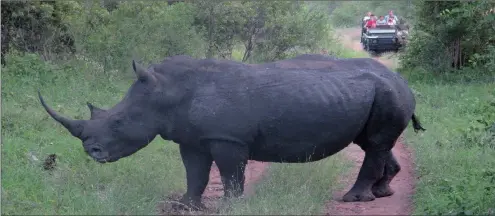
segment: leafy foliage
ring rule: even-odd
[[[2,28],[13,29],[12,33],[5,34],[6,40],[2,40],[2,46],[8,48],[11,44],[15,50],[44,53],[61,52],[67,47],[72,51],[64,53],[82,55],[103,65],[105,73],[126,68],[130,59],[139,56],[145,61],[158,61],[167,56],[185,54],[197,57],[213,57],[231,59],[233,51],[244,43],[244,54],[241,61],[262,61],[285,58],[296,50],[299,52],[309,50],[314,51],[329,35],[328,16],[325,10],[306,3],[285,1],[225,1],[219,2],[202,0],[190,2],[142,1],[111,1],[90,0],[86,1],[56,1],[2,2],[2,17]]]
[[[415,173],[418,177],[414,197],[415,208],[413,214],[420,215],[493,215],[495,203],[495,149],[494,134],[495,114],[495,82],[487,80],[487,74],[478,74],[479,78],[464,82],[465,77],[464,73],[436,73],[417,71],[405,71],[403,72],[417,96],[417,112],[423,123],[428,126],[427,131],[420,136],[412,131],[406,131],[406,142],[414,148],[416,169]],[[466,74],[473,71],[465,70]]]
[[[68,29],[67,23],[63,21],[64,19],[64,14],[71,14],[71,2],[59,1],[1,1],[1,7],[2,21],[1,19],[2,40],[1,44],[2,50],[2,64],[4,64],[4,57],[10,48],[28,52],[36,52],[40,54],[46,59],[52,59],[55,55],[67,52],[74,52],[74,40]]]
[[[462,138],[468,146],[466,147],[471,147],[475,146],[480,147],[487,147],[495,149],[495,89],[492,93],[492,98],[485,103],[475,104],[476,107],[471,114],[470,122],[469,126],[461,131]]]
[[[150,2],[130,1],[125,1],[118,5],[118,8],[114,10],[110,13],[97,4],[93,4],[89,14],[85,12],[81,12],[74,17],[73,28],[78,36],[77,44],[80,53],[93,59],[101,63],[105,69],[104,71],[128,68],[130,58],[139,56],[146,61],[158,61],[166,56],[182,54],[186,54],[194,56],[198,54],[197,50],[201,45],[201,38],[193,27],[194,17],[196,10],[192,5],[183,3],[175,4],[169,6],[166,2],[154,1]]]
[[[399,16],[406,20],[412,20],[412,13],[411,13],[413,5],[411,0],[405,1],[349,1],[335,2],[331,1],[327,3],[329,7],[333,4],[339,4],[335,9],[331,11],[330,17],[333,25],[340,27],[358,27],[361,25],[362,19],[366,14],[367,12],[371,12],[377,17],[381,15],[386,16],[388,13],[388,11],[393,10],[395,15]]]
[[[411,35],[412,39],[408,45],[406,54],[400,57],[404,68],[413,68],[420,67],[433,72],[443,72],[451,70],[452,67],[458,68],[465,67],[474,67],[487,70],[492,68],[495,64],[495,25],[495,2],[486,0],[482,1],[436,1],[415,1],[415,14],[417,18],[413,31]]]
[[[132,156],[115,163],[102,166],[91,161],[81,147],[80,141],[68,135],[65,129],[50,118],[40,106],[35,90],[40,89],[52,107],[59,112],[76,119],[87,119],[87,101],[106,109],[119,101],[129,85],[125,72],[131,75],[130,59],[135,58],[147,62],[157,62],[170,55],[185,54],[197,57],[233,58],[245,61],[262,61],[284,57],[295,52],[306,52],[321,46],[331,48],[334,43],[329,34],[328,18],[323,11],[302,2],[276,1],[138,1],[86,0],[82,1],[2,1],[2,61],[2,74],[3,78],[2,89],[2,156],[5,162],[2,168],[2,214],[63,214],[148,215],[157,213],[157,204],[168,196],[185,191],[184,170],[177,145],[158,139]],[[342,169],[336,169],[342,161],[334,159],[327,162],[319,163],[332,170],[314,181],[323,183],[317,188],[328,188],[328,184],[318,179],[334,181]],[[299,195],[313,198],[306,200],[313,213],[323,204],[326,192],[315,197],[312,190],[302,190]],[[58,156],[55,168],[49,172],[43,170],[40,165],[45,157],[54,153]],[[285,212],[304,212],[300,201],[287,196]],[[281,206],[258,203],[248,206],[268,212],[276,212]],[[292,178],[284,177],[289,169],[284,169],[273,181]],[[61,43],[63,37],[70,38],[71,43]],[[305,166],[292,170],[297,173]],[[261,56],[264,51],[270,52]]]

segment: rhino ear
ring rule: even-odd
[[[107,111],[102,109],[101,109],[97,107],[96,107],[90,103],[88,102],[87,101],[87,105],[90,111],[91,115],[90,120],[92,120],[103,116],[103,114]]]
[[[149,72],[147,70],[134,60],[132,60],[132,64],[134,72],[135,72],[138,79],[143,81],[150,80],[154,79],[153,75]]]

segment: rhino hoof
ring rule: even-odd
[[[346,202],[364,202],[371,201],[375,200],[375,196],[370,192],[371,193],[353,193],[349,192],[343,196],[343,201]]]
[[[385,197],[390,196],[394,194],[394,190],[390,188],[390,187],[388,184],[387,186],[377,187],[373,187],[372,190],[373,195],[377,198]]]

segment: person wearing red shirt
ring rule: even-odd
[[[372,18],[367,21],[365,27],[368,28],[375,28],[376,26],[376,17],[373,15],[371,15]]]

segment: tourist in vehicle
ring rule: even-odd
[[[386,25],[388,24],[386,18],[385,20],[384,16],[379,16],[379,18],[376,22],[376,25]]]
[[[364,20],[365,22],[371,18],[372,14],[371,12],[367,12],[366,16],[363,18],[363,22]]]
[[[368,28],[375,28],[376,26],[376,15],[375,17],[372,13],[371,15],[371,17],[367,22],[366,20],[366,24],[365,27]]]
[[[394,19],[394,22],[397,23],[398,21],[398,17],[394,15],[392,10],[390,10],[388,14],[388,15],[385,16],[385,20],[387,20],[387,23],[390,18]]]
[[[389,18],[387,22],[388,25],[396,25],[396,20],[392,18]]]

